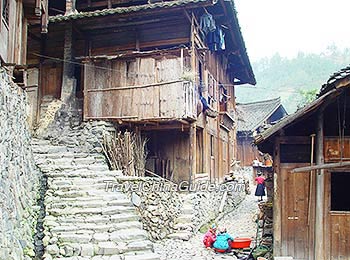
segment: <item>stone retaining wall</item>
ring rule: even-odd
[[[194,210],[194,216],[192,219],[194,226],[194,232],[198,231],[202,226],[221,217],[225,214],[231,211],[237,207],[241,201],[245,198],[246,194],[244,188],[244,184],[237,182],[232,182],[234,189],[229,188],[226,196],[225,191],[216,191],[196,192],[190,193],[187,197],[187,199],[191,200]],[[222,212],[220,210],[220,206],[222,202],[223,204]],[[225,195],[227,199],[223,199]]]
[[[132,201],[137,208],[143,224],[143,228],[148,232],[152,240],[157,240],[165,238],[169,234],[173,232],[176,219],[180,213],[182,204],[180,197],[177,191],[169,189],[172,184],[166,180],[158,178],[146,177],[140,177],[125,176],[121,177],[118,177],[118,183],[122,185],[121,188],[125,192],[131,197]]]
[[[26,112],[27,106],[26,95],[23,90],[13,83],[11,79],[6,73],[4,69],[0,67],[0,173],[0,259],[13,260],[32,259],[28,256],[34,256],[33,234],[35,233],[36,218],[39,207],[35,206],[38,195],[39,173],[35,166],[30,144],[31,137],[28,129]]]

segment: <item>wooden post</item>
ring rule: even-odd
[[[192,16],[191,33],[191,69],[193,74],[196,75],[196,56],[195,51],[196,53],[195,45],[194,36],[195,38],[194,33],[195,28],[194,21],[193,13]],[[194,84],[196,84],[197,80],[195,76]]]
[[[184,71],[184,50],[182,47],[180,50],[180,56],[181,66],[180,64],[181,68],[181,75],[183,75]]]
[[[273,220],[274,240],[273,247],[274,255],[281,255],[281,251],[282,245],[281,247],[282,232],[281,228],[282,222],[282,217],[281,213],[282,205],[281,200],[282,202],[282,191],[281,189],[283,185],[281,176],[280,167],[280,142],[279,138],[276,138],[274,150],[274,161],[273,159],[274,167],[274,174],[273,178],[274,184],[273,182],[274,187],[273,210]]]
[[[325,193],[324,186],[324,169],[319,169],[316,178],[316,200],[315,223],[315,235],[314,239],[315,243],[315,255],[314,260],[325,260],[326,258],[324,254],[324,226],[323,228],[324,222],[324,191]],[[321,109],[318,115],[316,139],[317,140],[316,145],[316,164],[319,165],[324,163],[323,146],[324,138],[323,123],[324,125],[323,110]]]
[[[195,176],[196,172],[196,123],[192,123],[190,129],[190,149],[189,153],[190,163],[190,170],[189,183],[191,184]]]

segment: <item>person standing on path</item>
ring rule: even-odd
[[[260,196],[260,200],[258,201],[262,201],[263,200],[262,197],[266,195],[265,192],[265,179],[260,172],[256,175],[258,175],[255,179],[255,180],[257,184],[256,190],[255,192],[255,196]]]

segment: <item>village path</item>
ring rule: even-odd
[[[198,233],[188,241],[168,239],[155,243],[155,252],[161,255],[161,260],[210,260],[237,259],[231,254],[229,255],[217,254],[212,251],[205,248],[202,243],[203,233]],[[258,204],[257,199],[254,195],[255,187],[251,187],[252,194],[247,196],[236,209],[226,215],[219,221],[218,225],[225,226],[230,234],[233,236],[248,237],[256,237],[256,226],[255,219],[258,212]]]

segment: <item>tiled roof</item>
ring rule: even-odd
[[[120,7],[101,10],[92,11],[88,12],[81,12],[73,13],[69,15],[60,15],[52,16],[48,19],[50,23],[55,23],[65,21],[74,20],[93,17],[106,16],[116,14],[121,14],[141,11],[158,9],[161,8],[171,8],[184,6],[190,4],[194,4],[203,2],[214,3],[212,0],[178,0],[172,1],[161,2],[149,4],[141,5],[126,7]]]
[[[236,107],[237,111],[238,118],[237,129],[238,132],[249,131],[253,131],[263,124],[263,122],[269,118],[278,108],[281,104],[280,98],[273,99],[261,101],[249,103],[241,104],[238,103]]]
[[[346,67],[337,72],[336,72],[332,75],[330,77],[324,85],[322,85],[319,96],[321,96],[330,90],[333,89],[338,82],[343,79],[350,76],[350,65]]]

